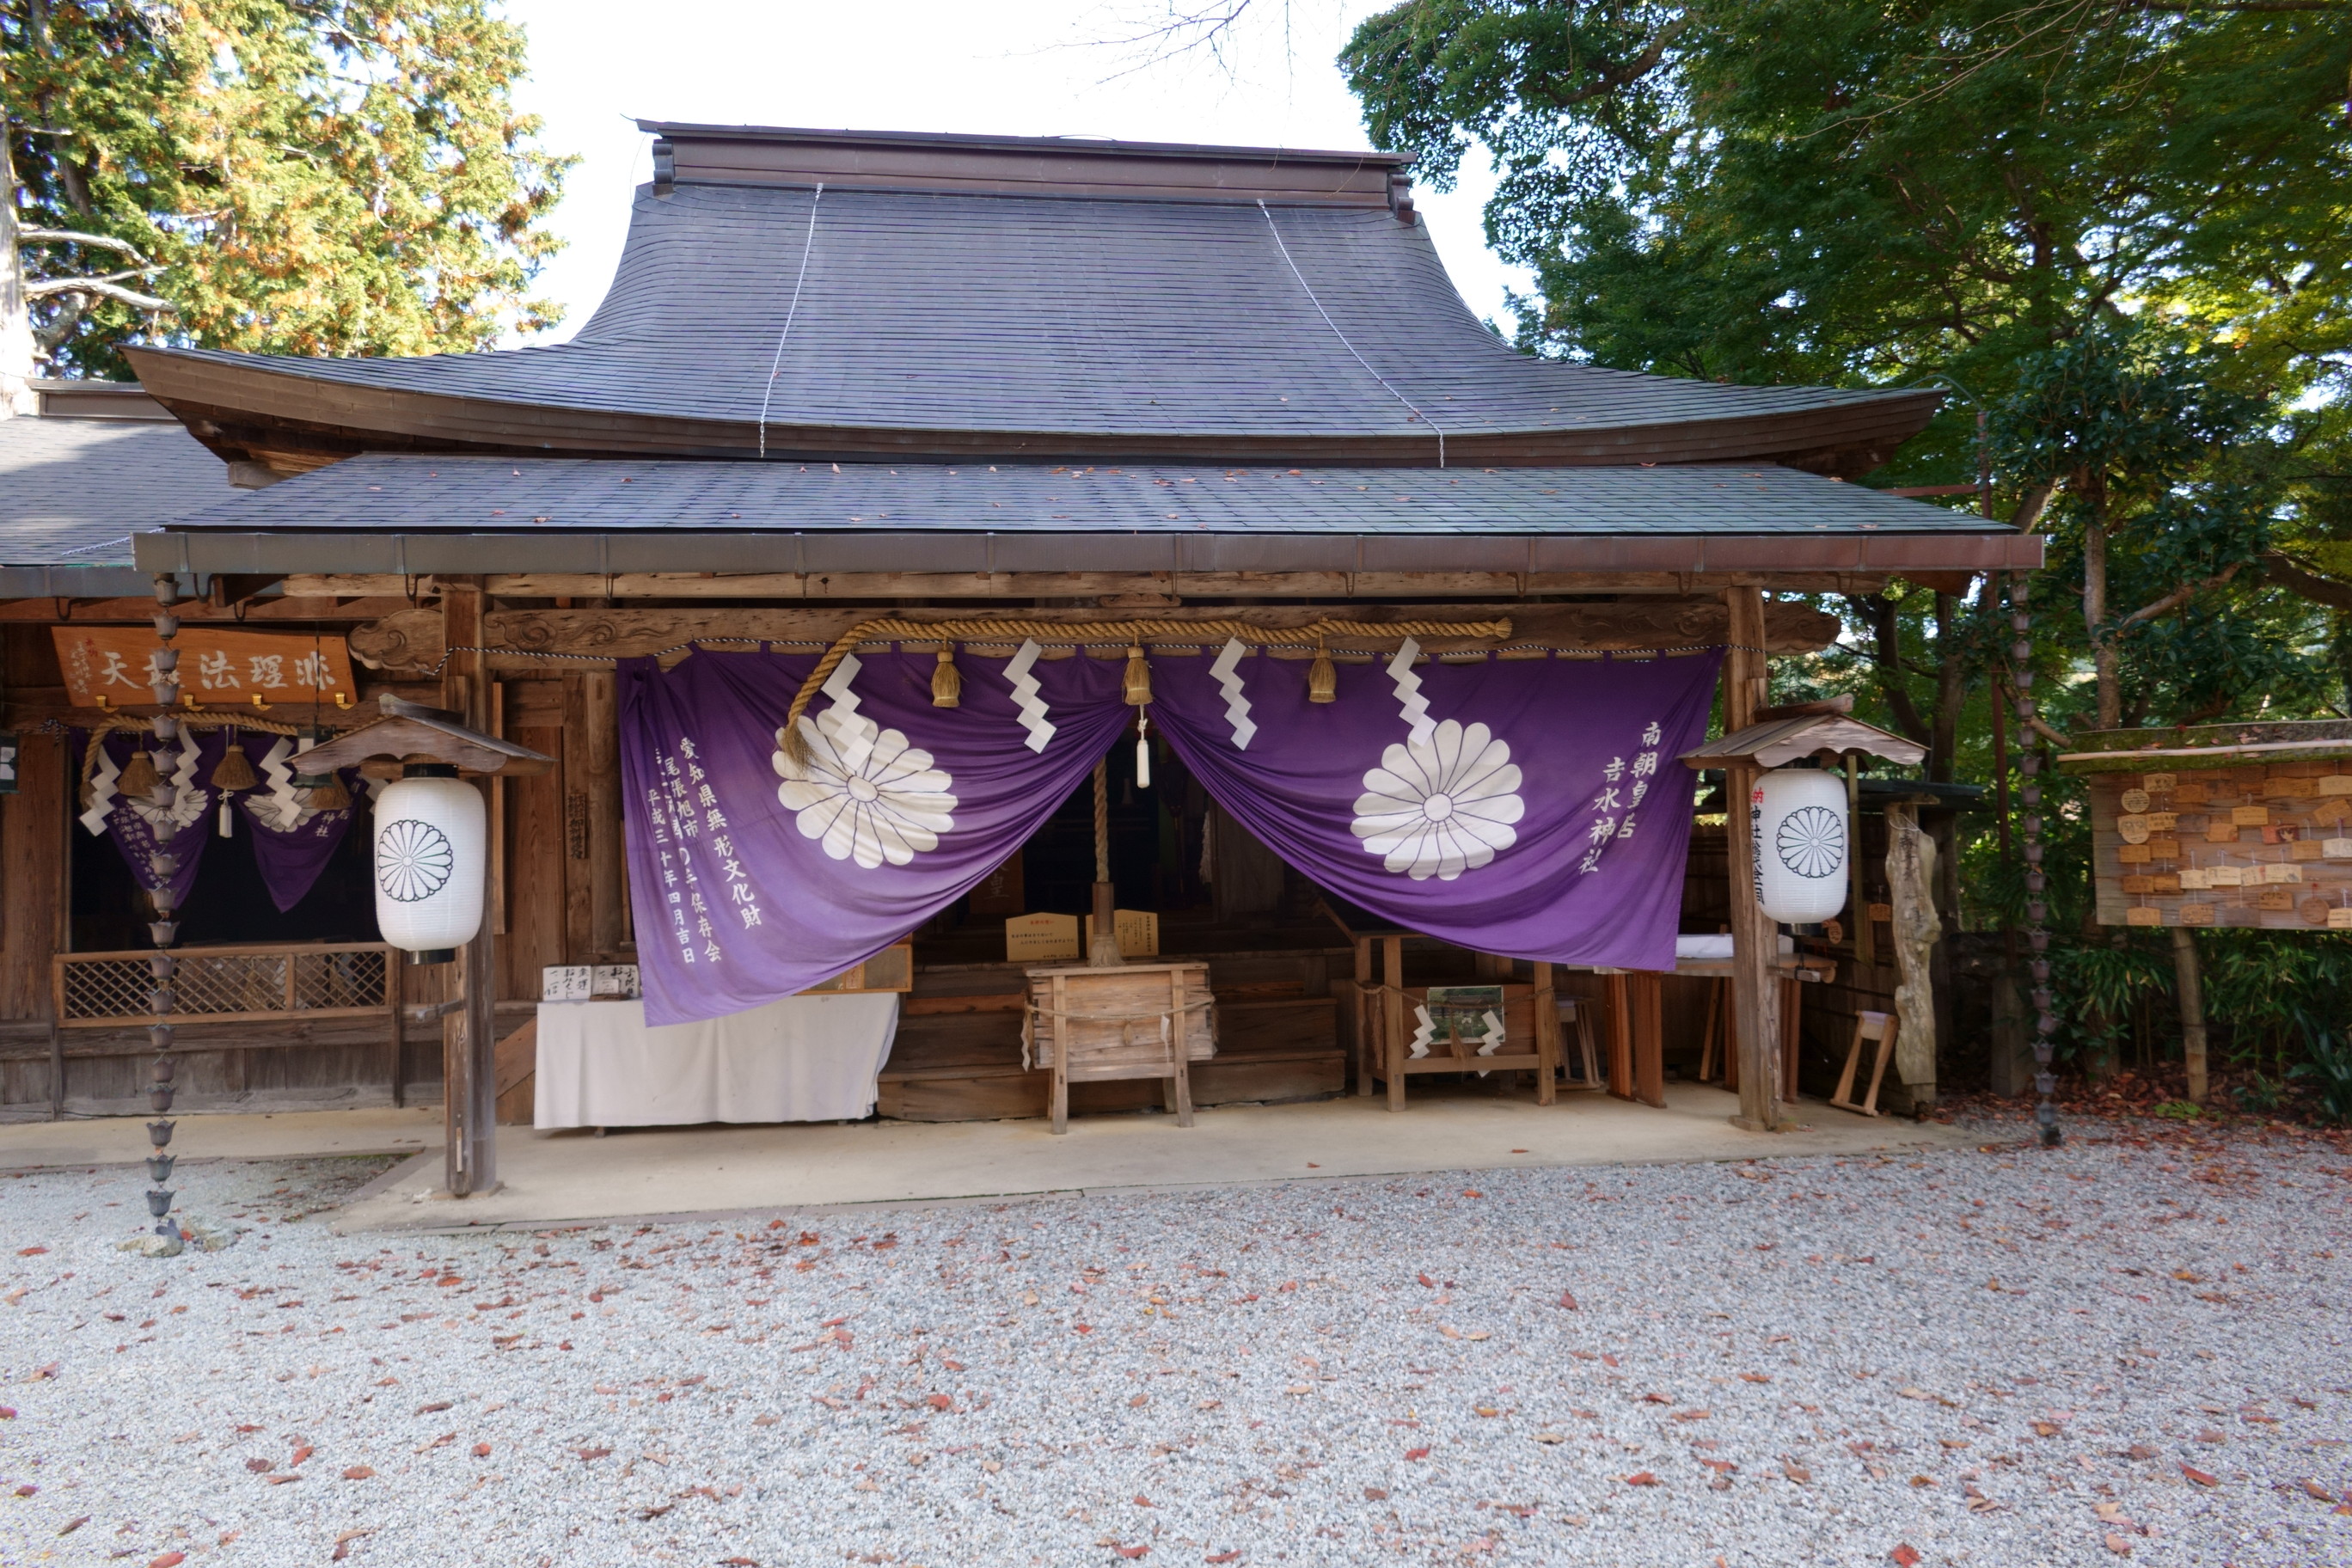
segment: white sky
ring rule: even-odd
[[[566,325],[536,342],[556,341],[584,321],[603,296],[625,235],[631,189],[649,176],[649,140],[630,124],[633,117],[719,123],[1095,137],[1344,149],[1368,146],[1356,104],[1333,60],[1356,22],[1382,7],[1355,0],[1256,0],[1229,51],[1230,69],[1202,54],[1118,75],[1141,58],[1137,49],[1091,46],[1135,33],[1162,14],[1161,0],[897,0],[862,5],[790,0],[506,0],[505,12],[528,28],[531,78],[519,91],[520,106],[545,118],[544,144],[582,155],[552,224],[570,246],[541,272],[537,291],[567,306]],[[1477,314],[1507,325],[1503,290],[1529,284],[1485,248],[1480,212],[1493,182],[1475,153],[1451,195],[1417,187],[1416,203],[1456,284]]]

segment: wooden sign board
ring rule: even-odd
[[[2284,761],[2147,773],[2099,772],[2085,778],[2092,809],[2097,919],[2101,924],[2135,927],[2225,926],[2307,931],[2352,929],[2352,758]]]
[[[1024,867],[1022,853],[1016,850],[1011,858],[985,877],[970,893],[970,912],[975,916],[1014,916],[1025,912]]]
[[[1114,910],[1114,933],[1123,959],[1155,957],[1159,954],[1159,917],[1155,911]],[[1091,914],[1082,917],[1081,939],[1082,950],[1090,952],[1093,934]]]
[[[235,630],[189,624],[173,640],[179,656],[176,673],[184,694],[208,707],[248,706],[256,694],[270,704],[331,705],[338,692],[358,698],[343,637]],[[77,706],[152,704],[151,659],[162,647],[151,627],[60,626],[51,630],[70,701]]]
[[[1011,918],[1005,923],[1007,961],[1016,963],[1081,958],[1078,916],[1039,913]]]

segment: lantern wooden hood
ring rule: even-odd
[[[1840,758],[1852,754],[1872,755],[1901,766],[1915,766],[1926,757],[1927,747],[1860,721],[1840,709],[1851,705],[1849,698],[1840,702],[1802,705],[1802,709],[1764,710],[1769,717],[1685,754],[1681,759],[1695,770],[1717,769],[1740,763],[1769,770],[1806,757]]]
[[[551,771],[555,759],[509,742],[472,730],[446,711],[385,696],[378,700],[386,716],[299,753],[293,762],[307,772],[316,773],[336,768],[411,763],[452,764],[467,775],[530,776]]]

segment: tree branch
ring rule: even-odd
[[[1872,613],[1873,632],[1877,650],[1877,674],[1884,696],[1899,728],[1906,737],[1924,745],[1932,743],[1931,731],[1904,684],[1900,643],[1900,627],[1895,605],[1882,595],[1871,595],[1862,601]]]
[[[2264,578],[2267,582],[2313,602],[2341,610],[2352,610],[2352,585],[2310,574],[2280,552],[2273,551],[2262,556]]]
[[[169,312],[177,309],[170,301],[124,288],[109,279],[83,278],[61,279],[44,279],[26,283],[23,291],[26,298],[34,299],[61,295],[91,295],[116,300],[150,312]],[[142,276],[138,271],[113,275],[119,277]]]
[[[143,265],[148,261],[138,248],[129,242],[116,237],[89,232],[24,226],[16,229],[19,242],[37,241],[68,243],[117,251]]]
[[[2011,520],[2013,527],[2020,532],[2031,531],[2036,527],[2055,487],[2054,479],[2043,479],[2028,487]]]
[[[2185,603],[2201,591],[2225,584],[2236,574],[2246,563],[2234,563],[2220,573],[2198,582],[2182,585],[2116,623],[2111,635],[2119,635],[2136,626],[2165,614]]]

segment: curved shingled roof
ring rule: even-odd
[[[1476,321],[1452,287],[1425,228],[1382,205],[1340,205],[1227,189],[1186,200],[982,190],[943,171],[935,190],[800,180],[790,170],[639,190],[629,239],[607,300],[570,343],[424,358],[315,360],[202,351],[133,351],[145,384],[224,454],[477,450],[717,457],[1435,462],[1441,436],[1450,462],[1511,465],[1766,460],[1847,474],[1873,467],[1932,414],[1937,395],[1721,385],[1531,358],[1513,352]],[[796,152],[816,133],[755,132]],[[940,161],[971,162],[968,146],[938,138]]]

